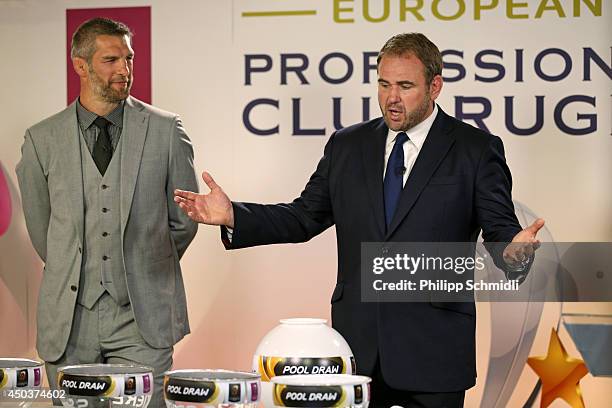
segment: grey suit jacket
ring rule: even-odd
[[[151,346],[158,348],[170,347],[189,332],[185,295],[179,260],[197,232],[197,225],[186,217],[173,201],[173,189],[198,190],[193,164],[193,148],[178,116],[129,97],[124,108],[121,161],[121,200],[120,213],[123,257],[129,294],[136,321],[143,337]],[[38,325],[37,346],[39,354],[46,361],[55,361],[63,355],[70,333],[81,271],[84,222],[83,186],[76,106],[75,102],[64,110],[26,130],[21,159],[16,168],[27,228],[34,247],[45,264],[38,304]]]

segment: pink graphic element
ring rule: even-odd
[[[151,391],[151,383],[149,375],[145,375],[144,377],[143,375],[143,391],[146,395],[147,394]]]
[[[1,167],[0,168],[0,237],[8,230],[11,220],[12,211],[11,198],[8,186],[8,184]]]
[[[251,383],[251,401],[253,402],[257,402],[259,399],[258,393],[259,394],[258,388],[258,384],[256,383]]]
[[[41,373],[39,368],[35,368],[34,371],[34,386],[39,386],[41,382]]]
[[[80,24],[94,17],[105,17],[122,22],[128,26],[133,33],[132,44],[135,53],[134,68],[134,80],[131,91],[131,95],[147,103],[151,103],[152,98],[151,85],[151,7],[102,8],[80,9],[66,9],[67,33],[67,104],[71,103],[79,96],[80,86],[79,78],[74,71],[70,54],[72,36]]]

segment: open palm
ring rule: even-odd
[[[532,224],[515,235],[512,241],[505,249],[503,253],[503,258],[508,265],[521,267],[525,266],[528,261],[533,258],[535,252],[540,246],[540,242],[537,238],[538,231],[544,226],[545,222],[543,219],[539,218],[532,223]]]
[[[175,195],[174,200],[185,213],[189,217],[196,222],[211,225],[224,225],[230,227],[234,225],[232,203],[221,187],[217,184],[208,172],[203,172],[201,177],[211,191],[207,194],[199,194],[191,191],[177,190],[173,191]]]

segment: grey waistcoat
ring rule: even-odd
[[[118,304],[125,305],[129,303],[129,299],[121,246],[120,198],[121,151],[124,137],[120,139],[104,176],[100,174],[81,134],[80,142],[85,213],[84,220],[83,260],[80,276],[79,290],[77,300],[82,305],[91,309],[106,290]]]

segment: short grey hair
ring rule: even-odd
[[[122,36],[128,36],[131,42],[133,34],[126,24],[108,18],[96,17],[81,24],[74,33],[72,37],[71,52],[71,58],[79,57],[85,59],[89,64],[96,50],[96,38],[101,35]]]

